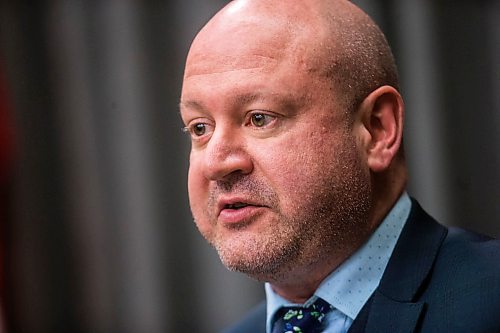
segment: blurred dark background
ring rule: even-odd
[[[201,0],[141,1],[125,0],[79,1],[54,0],[27,5],[25,1],[0,1],[0,86],[6,87],[0,101],[0,148],[9,153],[4,159],[0,150],[1,222],[3,277],[0,284],[5,311],[14,332],[216,332],[263,298],[262,286],[238,274],[225,271],[213,250],[202,240],[190,218],[186,189],[189,141],[182,133],[178,109],[184,58],[196,31],[227,1]],[[437,219],[448,225],[457,225],[494,236],[500,236],[500,1],[354,0],[373,17],[386,33],[398,61],[407,108],[406,142],[411,178],[409,190]]]

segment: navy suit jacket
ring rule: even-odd
[[[354,321],[348,332],[500,332],[500,241],[456,228],[445,228],[424,212],[417,202],[413,200],[410,215],[398,241],[381,280],[380,284]],[[223,332],[227,333],[265,333],[266,305],[262,302],[240,322]]]

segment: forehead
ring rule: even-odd
[[[214,19],[200,32],[193,42],[186,63],[181,101],[181,108],[186,105],[193,106],[192,100],[207,101],[223,94],[225,101],[247,102],[250,96],[252,100],[292,101],[297,102],[310,98],[310,86],[315,85],[318,89],[320,78],[312,76],[318,72],[322,64],[319,54],[322,33],[310,25],[302,26],[283,17],[266,17],[262,15],[234,17],[229,20]]]
[[[194,75],[199,75],[246,69],[263,68],[281,61],[291,53],[292,36],[284,29],[269,23],[265,27],[252,20],[228,24],[221,27],[217,26],[212,28],[210,26],[199,34],[194,41],[187,58],[184,79],[189,78]]]
[[[254,44],[242,43],[229,51],[220,53],[212,48],[209,52],[200,52],[191,56],[186,68],[183,85],[181,101],[181,107],[186,105],[189,100],[207,101],[217,99],[218,104],[223,101],[232,104],[248,104],[252,102],[279,102],[283,105],[288,102],[297,104],[304,100],[309,98],[311,86],[319,87],[319,78],[311,76],[312,71],[308,70],[304,56],[297,54],[287,54],[285,47],[262,47],[265,43],[256,45]]]

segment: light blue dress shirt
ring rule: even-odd
[[[333,310],[326,315],[326,324],[325,333],[332,333],[347,332],[356,317],[379,284],[397,241],[411,210],[411,201],[406,191],[399,199],[395,205],[380,225],[364,245],[355,252],[323,281],[314,294],[303,306],[313,303],[319,296],[333,306]],[[283,306],[296,306],[274,292],[270,284],[266,282],[265,286],[267,305],[267,318],[266,327],[267,333],[271,333],[274,314]]]

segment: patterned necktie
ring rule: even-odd
[[[276,320],[273,328],[272,333],[321,333],[323,327],[325,315],[331,310],[331,306],[325,301],[319,298],[314,303],[307,307],[301,307],[297,306],[291,307],[282,307],[276,314]]]

